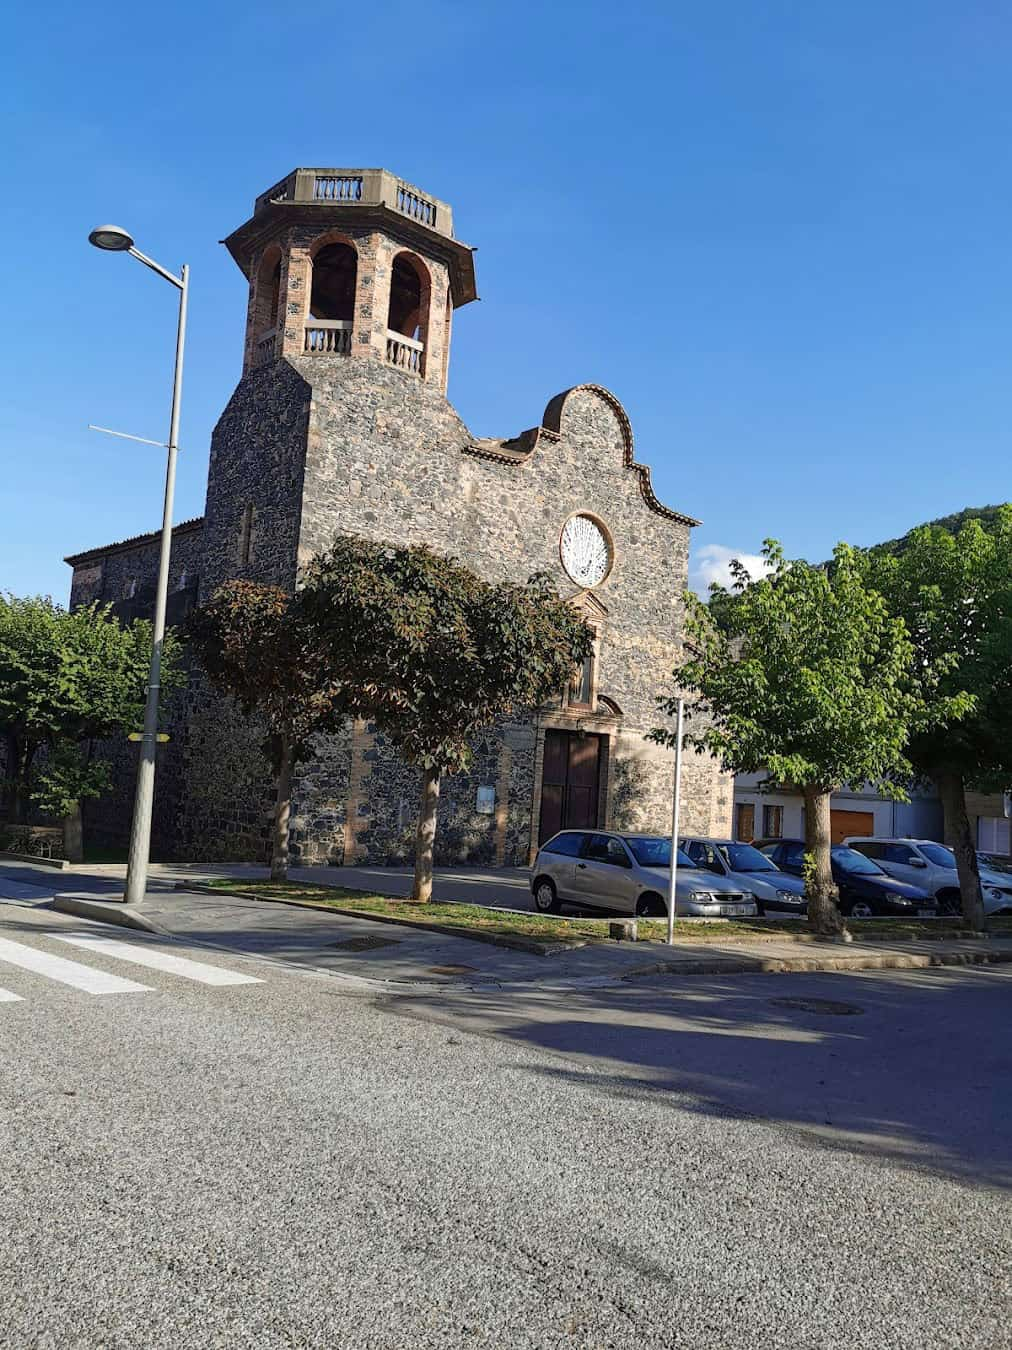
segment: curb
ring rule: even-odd
[[[807,973],[894,969],[921,969],[934,967],[1003,964],[1012,962],[1012,950],[990,951],[874,954],[834,957],[737,958],[729,957],[723,960],[707,958],[670,962],[653,962],[627,971],[615,978],[624,981],[655,974],[686,975],[710,975],[756,973]]]
[[[505,936],[443,924],[415,920],[368,912],[321,901],[297,900],[261,895],[255,892],[242,890],[224,891],[195,883],[177,882],[174,889],[222,897],[230,896],[254,900],[261,903],[277,904],[325,912],[361,920],[421,930],[547,957],[589,945],[595,939],[585,939],[569,942],[544,943],[519,936]],[[404,897],[390,897],[397,900]]]
[[[58,870],[68,870],[72,864],[67,860],[50,858],[8,851],[0,851],[0,865],[5,861],[17,861],[52,868]]]
[[[59,912],[164,936],[171,936],[167,930],[133,907],[121,902],[96,900],[93,896],[83,893],[61,893],[54,896],[48,907]]]

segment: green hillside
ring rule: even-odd
[[[924,523],[931,527],[939,527],[953,534],[958,533],[961,528],[971,520],[980,520],[985,529],[995,518],[1001,505],[990,505],[973,509],[968,507],[959,512]],[[875,549],[891,553],[902,552],[911,530],[905,536],[876,545]]]

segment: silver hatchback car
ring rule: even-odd
[[[662,836],[604,831],[562,831],[541,846],[530,879],[535,908],[543,913],[557,910],[562,903],[641,916],[666,916],[671,857],[671,840]],[[703,917],[749,916],[758,913],[754,899],[737,884],[699,869],[680,848],[676,880],[676,914]]]

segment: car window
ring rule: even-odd
[[[856,840],[851,842],[848,846],[874,860],[883,858],[885,855],[885,845],[876,841],[870,841]]]
[[[671,864],[671,840],[665,837],[633,837],[626,837],[625,841],[637,862],[643,867],[658,867],[669,868]],[[696,866],[695,861],[680,847],[676,856],[678,866],[692,868]]]
[[[785,864],[793,866],[802,866],[804,862],[805,846],[806,845],[799,843],[784,846],[783,860]]]
[[[952,869],[956,869],[956,861],[952,850],[936,843],[921,844],[921,851],[926,858],[935,865]]]
[[[759,850],[750,845],[738,843],[732,843],[720,846],[719,851],[731,870],[746,872],[774,872],[778,870],[773,862]]]
[[[855,849],[844,846],[834,846],[831,850],[832,862],[846,873],[860,875],[882,875],[882,869],[874,862],[866,856]]]
[[[579,833],[570,832],[558,835],[543,846],[544,851],[561,854],[568,856],[578,856],[585,836]]]
[[[583,857],[594,861],[609,862],[608,850],[610,841],[609,836],[600,834],[586,836],[586,841],[582,853]]]
[[[696,867],[713,872],[718,875],[723,875],[726,870],[724,862],[716,848],[707,841],[691,841],[686,850]]]
[[[884,846],[883,860],[894,864],[909,865],[917,856],[907,844],[888,844]]]
[[[610,837],[608,840],[606,861],[613,865],[626,868],[631,867],[631,861],[623,843],[618,838]]]

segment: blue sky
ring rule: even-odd
[[[134,262],[90,249],[87,230],[108,219],[131,228],[140,247],[173,268],[188,260],[193,279],[177,520],[202,513],[209,433],[240,373],[246,283],[218,241],[249,215],[253,197],[296,165],[384,166],[453,203],[457,234],[476,246],[481,302],[461,312],[455,330],[450,395],[476,435],[512,434],[536,422],[549,396],[579,381],[602,382],[622,398],[660,498],[706,523],[695,535],[697,563],[756,551],[765,535],[781,538],[789,554],[822,558],[839,538],[866,545],[940,514],[1009,497],[1012,99],[1012,14],[1000,3],[812,2],[529,3],[213,4],[88,6],[15,6],[6,25],[0,98],[7,133],[0,431],[0,588],[68,595],[63,554],[155,527],[160,513],[161,452],[86,431],[91,420],[155,438],[165,436],[175,293]]]

